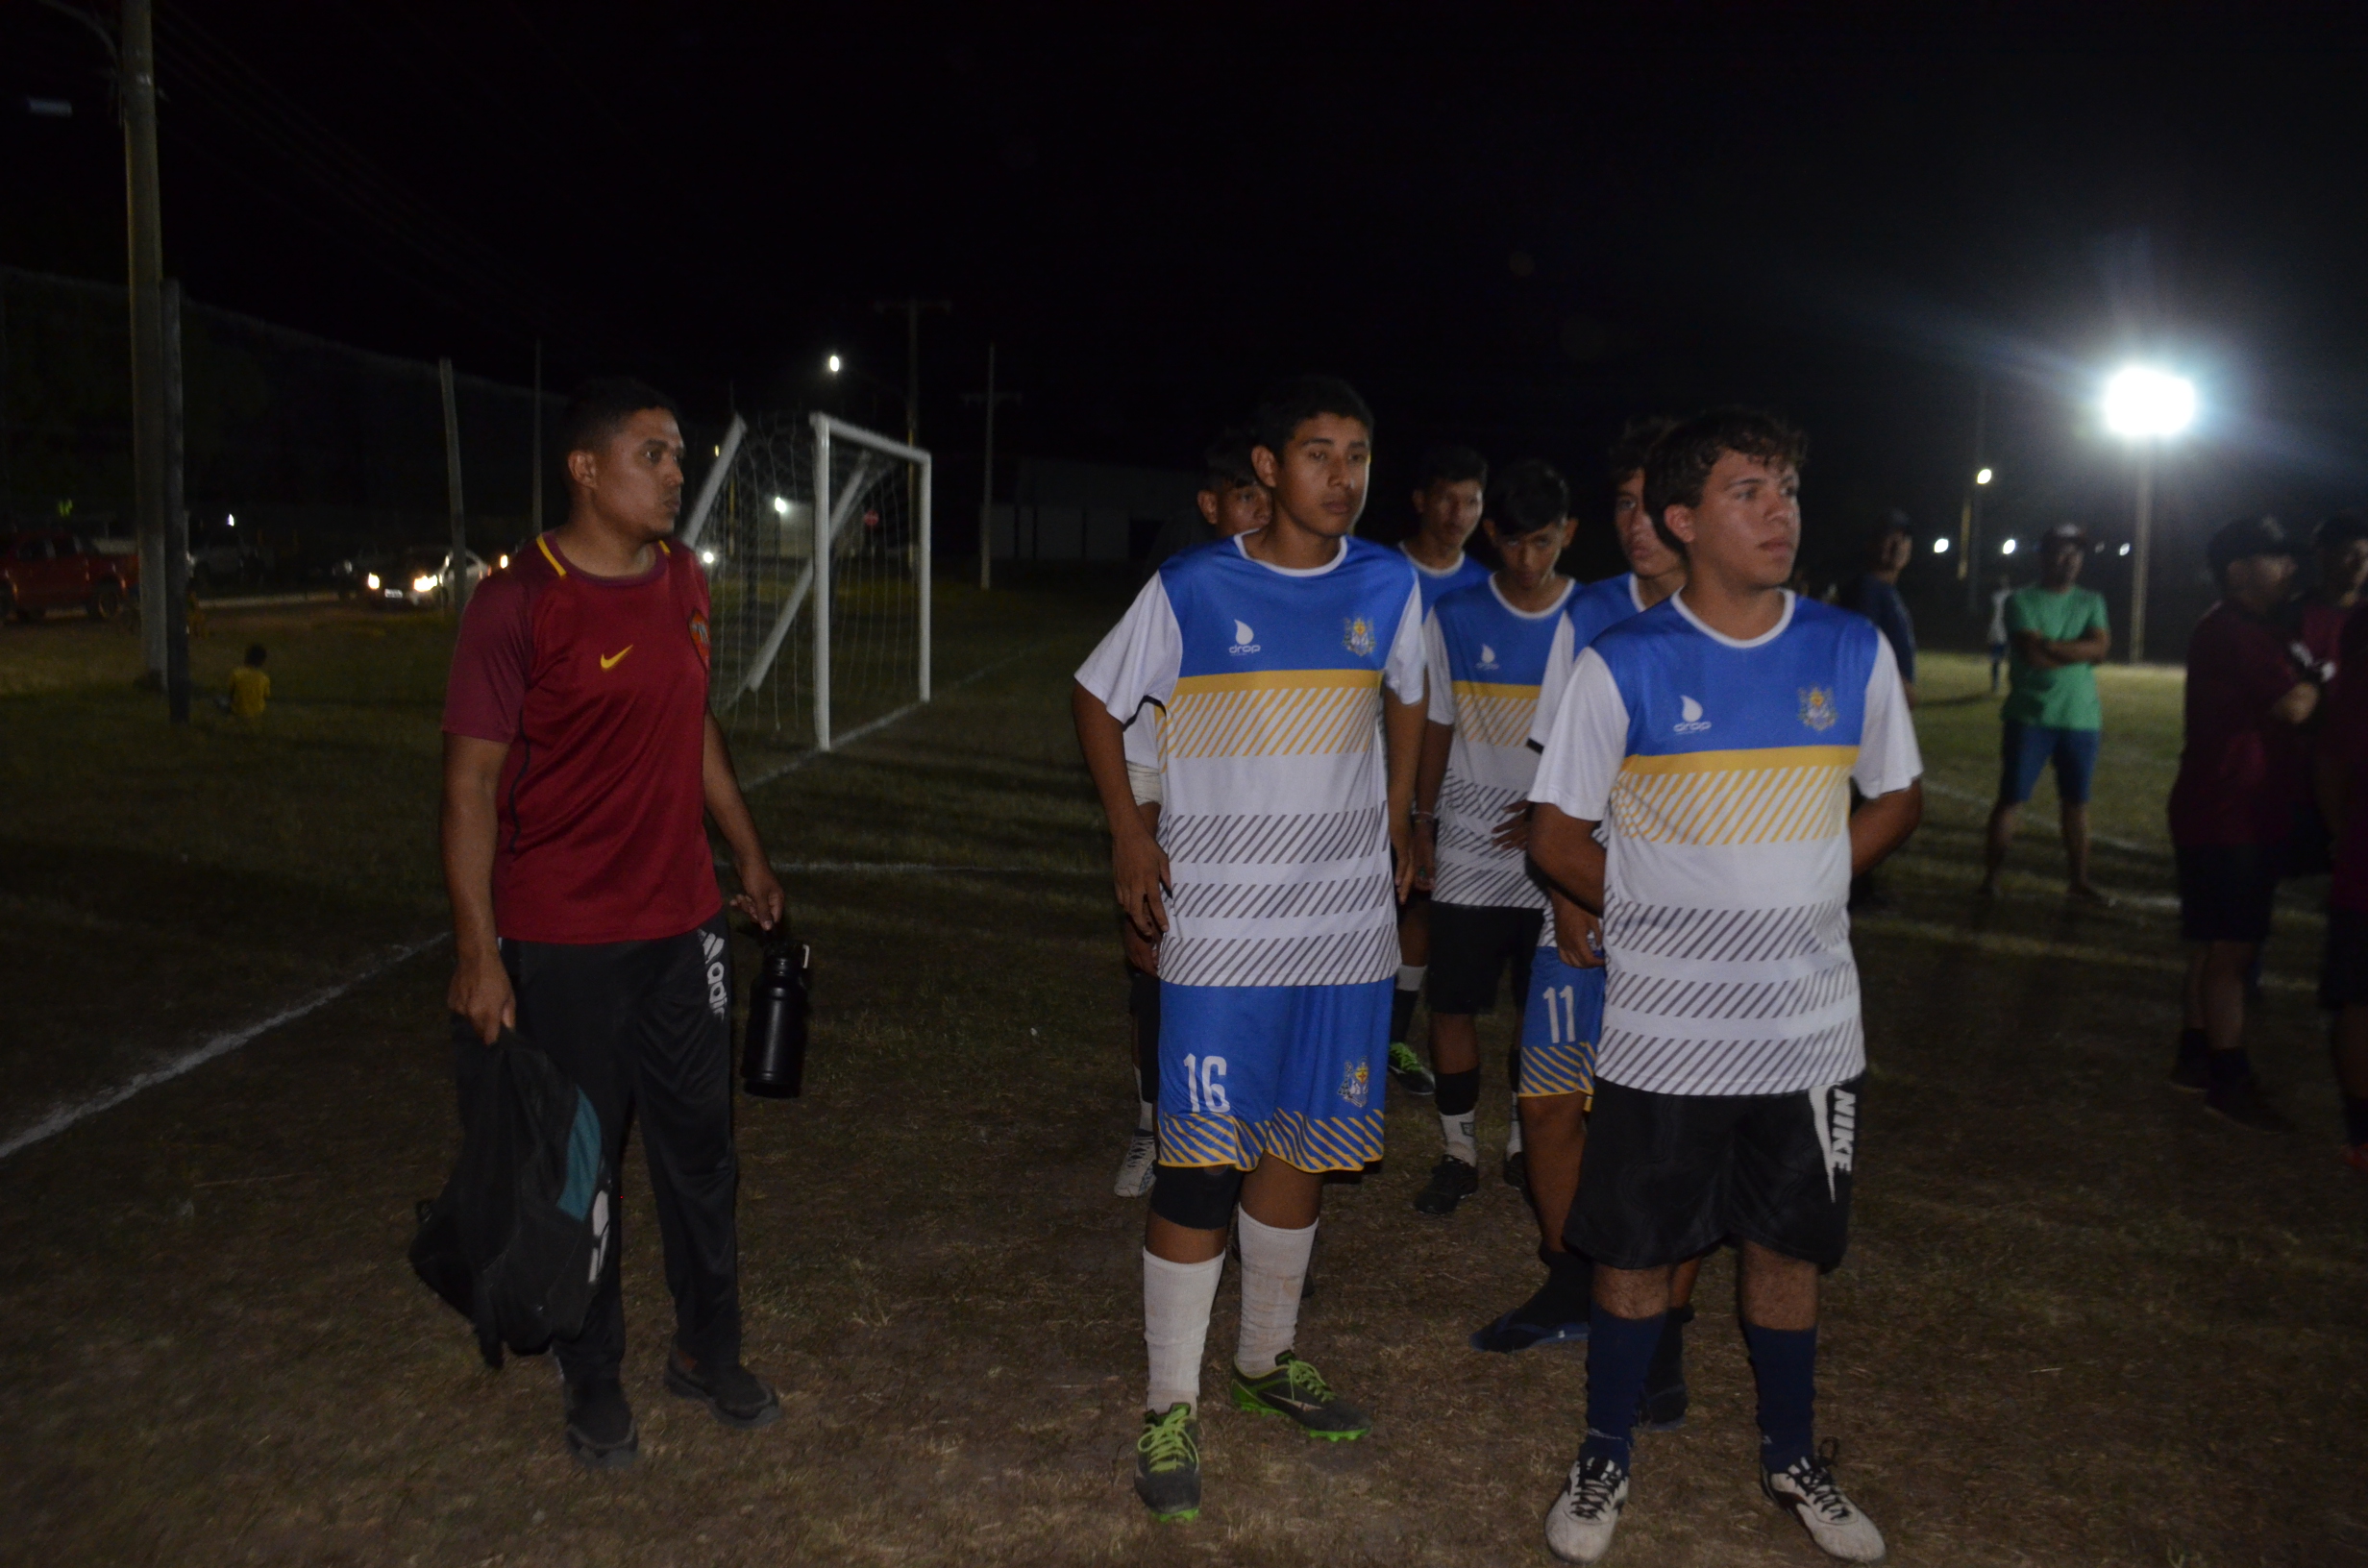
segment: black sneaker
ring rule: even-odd
[[[1135,1490],[1159,1523],[1196,1519],[1200,1505],[1199,1428],[1192,1407],[1181,1402],[1172,1405],[1164,1414],[1146,1411],[1142,1435],[1138,1438]]]
[[[1447,1154],[1433,1166],[1427,1186],[1413,1199],[1413,1207],[1421,1213],[1435,1217],[1451,1216],[1463,1199],[1477,1192],[1478,1179],[1475,1165]]]
[[[1285,1351],[1278,1356],[1275,1370],[1253,1379],[1236,1371],[1231,1382],[1231,1396],[1237,1409],[1247,1412],[1280,1415],[1297,1424],[1308,1435],[1329,1441],[1356,1440],[1371,1433],[1373,1423],[1362,1411],[1339,1399],[1313,1365]]]
[[[1506,1156],[1501,1169],[1504,1183],[1517,1191],[1527,1192],[1527,1174],[1525,1150],[1512,1150]]]
[[[2233,1085],[2210,1087],[2206,1092],[2206,1107],[2237,1126],[2262,1133],[2288,1133],[2294,1130],[2294,1123],[2262,1096],[2257,1078],[2249,1077]]]
[[[1391,1078],[1402,1089],[1413,1095],[1428,1097],[1435,1093],[1436,1084],[1435,1077],[1423,1064],[1419,1056],[1404,1041],[1391,1041],[1388,1046],[1389,1070]]]
[[[2183,1041],[2177,1052],[2168,1081],[2173,1088],[2187,1092],[2203,1092],[2210,1087],[2210,1079],[2206,1050],[2190,1049]]]
[[[781,1409],[775,1391],[739,1364],[703,1367],[678,1346],[671,1353],[662,1381],[670,1392],[706,1404],[720,1423],[738,1429],[755,1429],[778,1420]]]
[[[593,1469],[624,1469],[634,1464],[638,1448],[638,1429],[618,1379],[612,1375],[564,1384],[565,1440],[570,1451],[581,1464]]]

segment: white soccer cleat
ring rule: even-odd
[[[1546,1537],[1549,1550],[1564,1562],[1594,1563],[1607,1553],[1630,1489],[1627,1470],[1613,1460],[1581,1456],[1573,1464],[1565,1489],[1555,1502],[1546,1517]]]
[[[1153,1132],[1140,1129],[1132,1134],[1126,1154],[1119,1170],[1114,1186],[1115,1194],[1125,1199],[1141,1197],[1149,1192],[1154,1181],[1157,1141]]]
[[[1875,1562],[1886,1556],[1886,1544],[1876,1525],[1841,1492],[1831,1471],[1838,1447],[1830,1439],[1818,1454],[1799,1459],[1782,1472],[1762,1472],[1763,1489],[1771,1500],[1795,1514],[1818,1547],[1835,1558],[1854,1562]]]

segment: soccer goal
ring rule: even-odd
[[[931,453],[825,414],[735,417],[680,533],[685,544],[699,551],[710,584],[711,706],[728,730],[824,748],[930,698]]]

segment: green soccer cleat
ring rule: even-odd
[[[1391,1041],[1388,1046],[1388,1069],[1392,1078],[1401,1089],[1414,1095],[1426,1097],[1435,1094],[1436,1080],[1416,1050],[1403,1041]]]
[[[1192,1407],[1181,1402],[1172,1405],[1164,1414],[1146,1411],[1143,1434],[1138,1438],[1135,1488],[1158,1523],[1188,1521],[1197,1517],[1200,1503],[1199,1429]]]
[[[1287,1350],[1278,1357],[1275,1371],[1252,1379],[1236,1371],[1231,1384],[1232,1401],[1241,1411],[1286,1416],[1310,1435],[1327,1441],[1356,1440],[1371,1433],[1373,1423],[1361,1411],[1338,1398],[1316,1368]]]

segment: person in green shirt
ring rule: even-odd
[[[2010,693],[2002,708],[2002,768],[1998,796],[1988,821],[1984,896],[1993,896],[2023,806],[2050,760],[2055,767],[2071,896],[2092,902],[2110,903],[2089,881],[2087,805],[2101,733],[2101,711],[2093,668],[2107,657],[2111,646],[2104,597],[2076,585],[2088,542],[2079,527],[2065,522],[2051,528],[2042,541],[2041,582],[2011,594],[2003,613],[2010,646]]]

